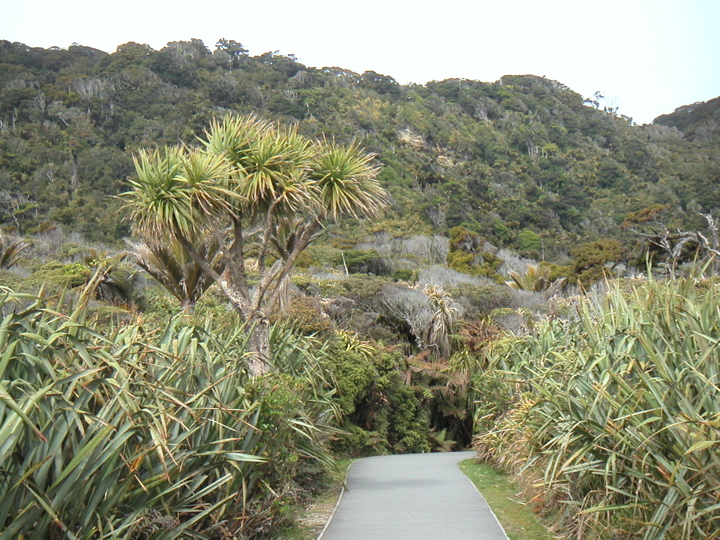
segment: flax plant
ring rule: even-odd
[[[70,312],[57,312],[40,299],[0,288],[0,539],[216,538],[253,536],[270,530],[284,501],[296,491],[296,479],[309,466],[325,458],[324,442],[336,413],[330,402],[333,389],[320,360],[310,361],[310,354],[322,357],[322,344],[307,343],[280,328],[273,333],[279,363],[267,377],[253,380],[246,370],[247,338],[241,328],[219,336],[204,327],[188,326],[182,318],[170,322],[164,332],[148,335],[141,326],[129,325],[104,333],[87,318],[86,305],[93,292],[89,287]]]
[[[485,457],[524,476],[532,485],[529,490],[546,509],[554,507],[557,527],[569,537],[592,538],[694,539],[720,537],[720,327],[720,289],[711,282],[696,283],[689,279],[611,287],[602,302],[581,301],[575,322],[545,321],[530,336],[502,338],[491,349],[489,362],[517,403],[490,432],[480,434],[475,443]]]

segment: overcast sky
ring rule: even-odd
[[[607,105],[619,107],[619,112],[643,124],[678,107],[720,96],[720,0],[609,0],[596,2],[576,0],[412,0],[293,0],[217,0],[204,2],[183,0],[130,0],[107,2],[100,0],[0,0],[0,39],[18,41],[34,47],[67,47],[74,42],[113,53],[118,45],[132,41],[160,49],[168,42],[201,38],[211,50],[220,37],[240,42],[254,55],[270,51],[295,55],[302,64],[314,67],[337,66],[361,73],[369,69],[390,76],[402,83],[461,78],[492,82],[507,74],[533,74],[560,81],[587,98],[597,91],[605,92]]]

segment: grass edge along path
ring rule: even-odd
[[[459,468],[475,486],[483,496],[507,534],[509,540],[554,540],[558,537],[553,536],[542,524],[539,518],[521,501],[517,499],[518,487],[507,477],[490,466],[475,458],[459,462]]]
[[[294,526],[281,532],[276,540],[314,540],[318,538],[331,518],[338,503],[342,490],[347,478],[347,472],[350,466],[357,459],[353,458],[340,458],[336,460],[330,485],[319,493],[314,499],[296,510],[296,517]]]

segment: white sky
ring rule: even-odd
[[[218,0],[201,2],[185,0],[0,0],[0,39],[18,41],[34,47],[67,47],[74,42],[113,53],[117,45],[133,41],[160,49],[168,42],[201,38],[211,51],[220,37],[240,42],[254,55],[270,51],[295,55],[302,64],[315,67],[336,66],[359,72],[371,70],[388,75],[403,83],[462,78],[491,82],[506,74],[533,74],[558,80],[587,98],[599,90],[606,94],[606,103],[643,124],[680,106],[720,96],[720,0],[494,0],[357,0],[350,2],[339,0]]]

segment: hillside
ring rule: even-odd
[[[373,224],[372,230],[403,238],[416,233],[448,235],[449,229],[462,225],[497,246],[512,248],[535,258],[564,262],[577,244],[610,237],[621,241],[630,255],[639,255],[638,236],[618,226],[631,214],[656,205],[669,205],[663,217],[666,226],[699,227],[705,223],[696,213],[720,208],[720,189],[717,144],[717,100],[684,108],[642,127],[593,99],[587,100],[561,83],[530,75],[504,77],[493,83],[457,79],[410,86],[399,85],[391,77],[371,72],[359,74],[338,68],[308,68],[292,58],[271,53],[251,57],[238,42],[222,40],[213,51],[198,40],[171,43],[159,51],[132,42],[121,46],[112,55],[83,46],[46,50],[0,41],[0,190],[4,230],[21,234],[37,232],[60,225],[91,240],[113,243],[130,233],[117,211],[120,203],[111,197],[126,189],[123,179],[133,173],[132,153],[140,147],[194,142],[213,118],[232,112],[250,112],[299,125],[300,132],[309,137],[326,136],[345,143],[355,139],[383,163],[382,181],[394,198],[385,220]],[[350,227],[343,235],[355,242],[364,238]]]

